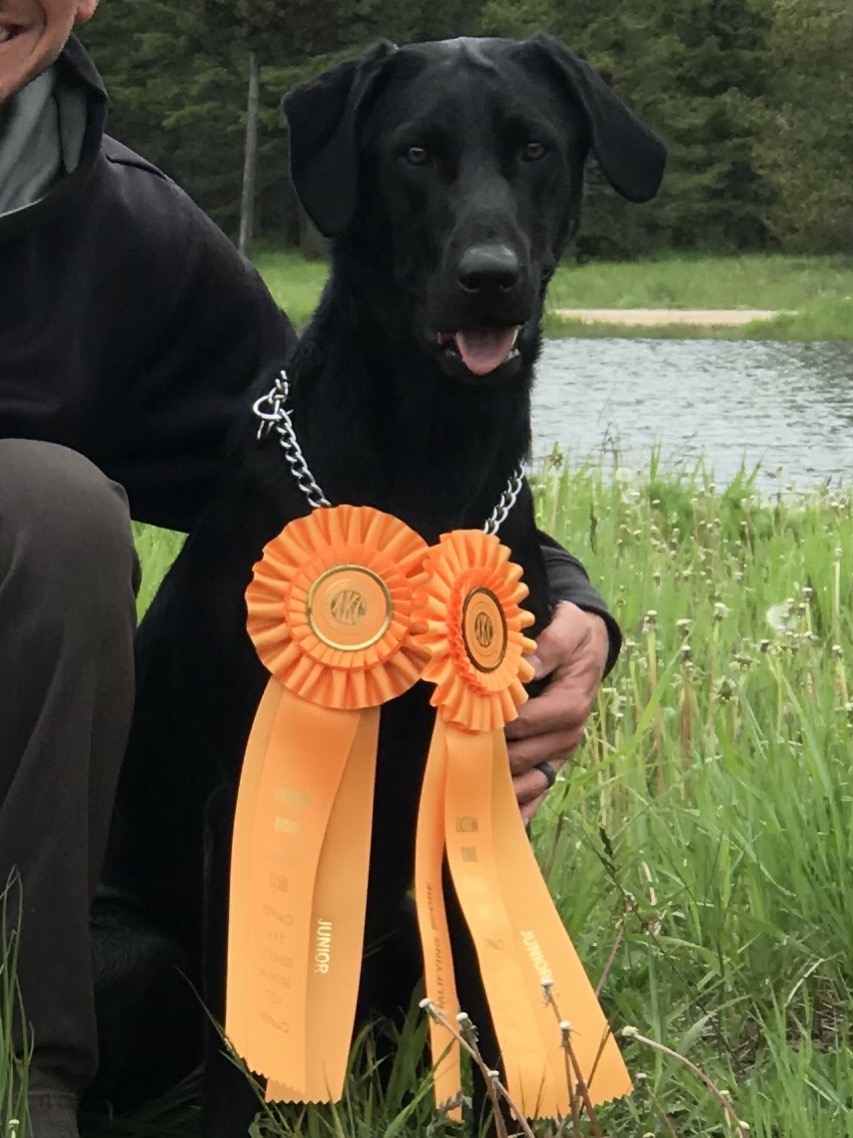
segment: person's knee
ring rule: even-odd
[[[132,600],[136,563],[128,506],[124,491],[81,454],[56,444],[16,439],[0,439],[0,588],[12,591],[18,604],[37,604],[46,618],[54,608],[56,617],[65,622],[75,614],[89,622],[118,604],[125,606]]]

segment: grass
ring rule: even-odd
[[[581,266],[568,263],[560,267],[549,290],[546,326],[549,335],[804,340],[853,340],[853,261],[849,258],[751,255],[736,257],[674,257],[618,264],[592,263]],[[738,328],[706,328],[694,326],[626,327],[618,325],[588,325],[555,317],[552,312],[560,307],[621,308],[765,308],[787,313],[770,321],[757,322]],[[315,305],[327,273],[324,263],[304,261],[297,253],[261,250],[255,260],[270,290],[298,326],[305,323]]]
[[[10,1134],[16,1127],[19,1133],[25,1126],[27,1117],[26,1098],[31,1041],[28,1032],[24,1032],[22,1052],[18,1050],[13,1031],[14,1021],[20,1022],[20,993],[17,981],[18,937],[21,914],[21,894],[17,880],[13,875],[0,891],[0,1126],[7,1125]]]
[[[327,276],[327,265],[320,261],[307,261],[298,252],[290,251],[259,250],[254,257],[255,264],[274,298],[285,311],[296,326],[301,327],[305,325],[317,304]]]
[[[757,503],[745,476],[721,494],[701,472],[675,479],[653,465],[637,482],[605,481],[597,470],[553,477],[539,493],[543,521],[585,559],[628,634],[622,665],[603,691],[584,759],[549,803],[536,838],[553,890],[595,976],[625,911],[626,936],[607,989],[617,1018],[687,1054],[734,1096],[739,1116],[764,1138],[853,1134],[850,1043],[853,829],[848,662],[853,647],[848,603],[853,551],[850,499],[820,492],[799,503]],[[633,1055],[681,1136],[726,1133],[706,1092],[660,1055]],[[632,1123],[652,1130],[653,1118],[639,1113]],[[613,1134],[639,1132],[613,1125]],[[610,896],[610,927],[603,912]]]
[[[797,500],[758,501],[746,473],[722,490],[702,471],[663,471],[655,459],[645,471],[549,468],[535,490],[542,524],[583,559],[627,632],[622,660],[601,691],[582,755],[556,787],[535,823],[535,847],[559,908],[593,979],[600,977],[617,945],[603,997],[616,1024],[636,1027],[639,1036],[666,1044],[696,1064],[726,1093],[755,1138],[853,1138],[853,766],[851,760],[853,621],[849,604],[853,558],[853,498],[822,489]],[[625,1052],[639,1086],[633,1099],[600,1112],[602,1133],[618,1138],[655,1134],[710,1138],[734,1133],[713,1093],[678,1061],[634,1039]],[[415,1092],[417,1041],[408,1035],[396,1049],[401,1071],[390,1103],[363,1077],[338,1111],[311,1111],[265,1124],[265,1133],[309,1136],[422,1133],[431,1121],[425,1098],[408,1107],[404,1089]],[[174,550],[174,539],[148,531],[141,535],[150,591],[152,563]]]

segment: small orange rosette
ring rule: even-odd
[[[552,1008],[543,999],[542,980],[548,979],[562,1015],[572,1022],[572,1046],[593,1104],[630,1093],[630,1079],[593,989],[557,913],[534,858],[515,799],[503,729],[527,697],[522,684],[532,678],[532,669],[523,657],[536,646],[522,633],[534,620],[520,605],[527,595],[520,568],[497,538],[479,531],[454,531],[429,550],[426,561],[427,579],[417,598],[415,641],[429,655],[422,676],[435,684],[432,702],[438,711],[420,801],[416,851],[416,900],[424,958],[427,997],[451,1022],[459,1011],[443,897],[442,868],[445,855],[454,887],[473,940],[510,1094],[526,1118],[566,1117],[571,1111],[571,1095],[559,1028]],[[438,1023],[430,1021],[437,1104],[456,1102],[461,1089],[459,1052]]]
[[[342,1096],[361,969],[380,705],[410,688],[420,676],[424,655],[411,637],[415,590],[423,583],[426,543],[402,522],[373,508],[343,506],[318,510],[289,524],[264,550],[247,590],[248,630],[260,658],[271,674],[250,734],[239,787],[232,850],[225,1033],[252,1071],[267,1077],[267,1100],[335,1102]]]

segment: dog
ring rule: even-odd
[[[584,164],[591,151],[614,190],[631,201],[647,201],[659,188],[665,161],[664,144],[623,105],[592,68],[556,39],[539,33],[524,41],[467,38],[397,47],[385,42],[295,88],[285,98],[293,181],[303,206],[331,245],[331,274],[315,315],[287,366],[293,426],[312,475],[332,502],[373,506],[396,516],[432,544],[447,530],[481,527],[530,448],[530,395],[545,292],[580,218]],[[197,985],[213,1018],[223,1018],[230,830],[241,763],[256,707],[268,678],[246,633],[245,590],[263,546],[289,522],[311,510],[271,432],[259,441],[251,404],[270,387],[266,375],[237,425],[228,476],[168,575],[139,631],[137,702],[99,904],[102,944],[125,946],[130,991],[113,982],[98,1001],[133,1017],[135,1042],[178,1040],[159,1068],[105,1031],[104,1061],[131,1069],[146,1094],[198,1058],[204,1016],[193,992],[174,983],[175,964]],[[427,686],[421,683],[382,708],[367,912],[367,943],[381,946],[365,960],[359,1007],[387,1012],[407,1003],[417,976],[417,952],[402,914],[413,876],[414,834],[421,778],[434,719]],[[204,1104],[206,1138],[243,1136],[258,1106],[254,1093],[213,1034],[206,1061]],[[498,533],[524,571],[536,636],[551,619],[550,602],[530,491],[526,484]],[[460,1000],[480,1028],[482,1049],[490,1064],[498,1058],[472,947],[453,897],[448,903]],[[143,995],[160,976],[160,997]]]

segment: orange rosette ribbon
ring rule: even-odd
[[[422,677],[436,684],[432,702],[438,711],[420,801],[416,853],[416,899],[424,959],[427,998],[452,1022],[459,1010],[452,968],[450,939],[443,900],[442,867],[445,854],[456,893],[473,941],[511,1095],[526,1118],[566,1117],[571,1112],[571,1090],[555,1012],[543,999],[542,980],[550,979],[557,1006],[572,1026],[572,1048],[593,1105],[630,1093],[631,1080],[589,980],[564,928],[537,865],[515,799],[503,729],[527,697],[522,684],[534,675],[523,655],[536,646],[522,634],[534,618],[520,607],[527,594],[520,567],[510,561],[510,551],[495,538],[480,531],[453,531],[426,555],[427,580],[417,599],[415,640],[429,655]],[[459,1052],[438,1023],[430,1021],[438,1105],[454,1101],[461,1089]]]
[[[252,1071],[266,1077],[268,1101],[337,1101],[342,1095],[353,1028],[362,957],[380,705],[410,688],[420,676],[424,656],[411,639],[414,591],[422,582],[426,543],[402,522],[373,508],[343,506],[319,510],[290,524],[264,548],[246,593],[249,635],[271,676],[257,711],[247,747],[239,787],[232,848],[226,1014],[226,1035]]]

